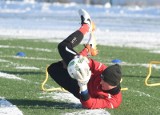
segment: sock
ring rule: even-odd
[[[85,56],[87,56],[89,51],[88,50],[86,47],[80,52],[80,55]]]
[[[88,32],[89,32],[89,28],[88,24],[84,24],[80,27],[79,31],[82,32],[83,36],[84,35]]]

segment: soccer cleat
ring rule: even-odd
[[[87,11],[83,10],[85,9],[81,9],[79,10],[79,14],[81,17],[81,24],[88,24],[89,28],[89,31],[92,31],[92,22],[90,16]]]
[[[88,49],[88,53],[92,56],[96,56],[98,53],[96,45],[98,45],[96,43],[96,39],[93,33],[94,32],[96,28],[95,24],[91,19],[89,13],[83,9],[81,9],[79,10],[79,14],[81,17],[81,24],[88,24],[89,28],[90,36],[88,41],[86,45],[84,46]]]

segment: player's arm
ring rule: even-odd
[[[96,56],[98,53],[97,49],[92,48],[92,45],[90,44],[86,44],[85,43],[84,48],[80,53],[80,55],[85,56],[91,55],[92,56]]]
[[[81,104],[82,102],[83,107],[90,109],[105,108],[113,109],[119,107],[120,103],[121,105],[122,99],[122,95],[120,91],[119,93],[115,95],[110,95],[109,93],[110,97],[107,95],[109,94],[101,95],[103,97],[99,97],[95,98],[89,97],[89,99],[85,101],[86,100],[81,99]]]

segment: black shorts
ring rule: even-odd
[[[66,90],[73,94],[73,95],[79,99],[80,97],[79,92],[79,88],[77,80],[74,79],[69,76],[67,69],[65,69],[64,70],[63,65],[61,61],[54,63],[49,66],[48,68],[48,72],[50,76],[54,79],[54,81]]]

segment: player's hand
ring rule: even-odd
[[[81,92],[87,90],[87,84],[90,78],[91,74],[90,68],[86,67],[82,68],[81,67],[79,71],[77,71],[77,78],[78,84],[80,88],[80,90]]]

